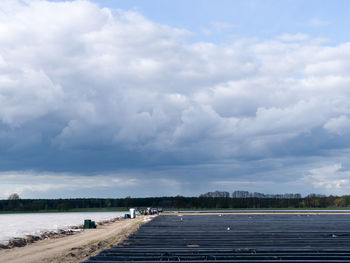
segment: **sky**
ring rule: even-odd
[[[247,0],[225,1],[184,0],[174,1],[98,0],[92,1],[2,0],[0,4],[0,200],[16,192],[23,198],[123,197],[172,196],[178,195],[193,196],[216,190],[226,191],[243,190],[268,193],[312,193],[341,195],[350,193],[350,34],[349,1],[277,0],[251,1]]]

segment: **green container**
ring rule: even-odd
[[[92,227],[90,227],[92,222],[90,219],[86,219],[85,221],[84,219],[84,229],[88,229]]]

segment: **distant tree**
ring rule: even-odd
[[[133,201],[131,197],[129,196],[127,196],[124,200],[124,207],[128,208],[132,206]]]
[[[19,200],[20,198],[18,194],[16,193],[11,194],[8,198],[8,200]]]
[[[60,211],[69,211],[67,210],[71,209],[71,203],[70,205],[69,201],[65,201],[67,202],[63,202],[59,204],[58,203],[57,209]]]
[[[174,206],[177,208],[185,208],[186,206],[186,202],[185,197],[178,195],[175,198],[174,202]]]
[[[204,194],[201,194],[200,197],[204,197],[217,198],[229,198],[230,195],[229,192],[223,191],[216,191],[214,192],[208,192]]]
[[[344,205],[344,203],[342,198],[336,198],[333,202],[333,204],[337,207],[345,206]]]
[[[8,205],[10,210],[15,210],[19,209],[20,205],[20,200],[19,202],[20,198],[19,195],[16,193],[11,194],[8,198],[9,202],[8,200]]]

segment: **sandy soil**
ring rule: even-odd
[[[140,225],[148,221],[151,217],[140,216],[135,219],[130,219],[118,221],[107,225],[100,226],[96,229],[87,229],[75,235],[63,237],[58,239],[46,240],[41,240],[24,247],[18,247],[11,249],[0,250],[0,262],[15,263],[39,263],[37,262],[46,263],[77,263],[87,259],[91,256],[98,254],[100,250],[112,247],[123,240],[129,235],[137,230]]]

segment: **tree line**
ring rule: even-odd
[[[236,198],[226,194],[212,196],[207,194],[203,194],[198,197],[186,197],[182,196],[168,197],[158,197],[136,198],[129,197],[123,198],[86,198],[64,199],[22,199],[16,196],[5,200],[0,200],[0,211],[4,212],[25,211],[46,211],[50,210],[67,211],[74,209],[105,208],[111,208],[118,207],[122,208],[139,207],[161,207],[164,209],[244,209],[251,208],[253,209],[274,208],[331,208],[350,207],[350,196],[323,196],[312,194],[305,197],[295,198],[260,198],[256,197]]]

